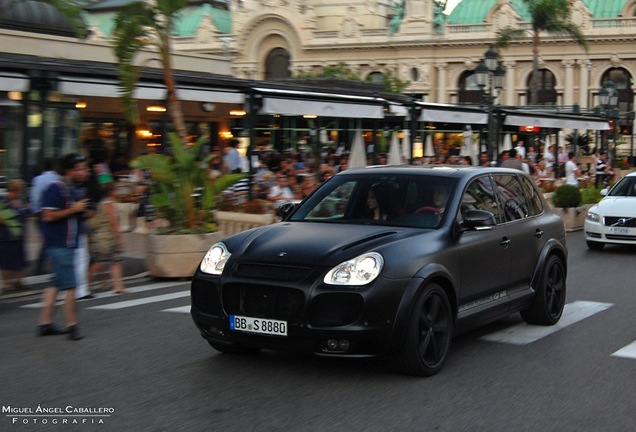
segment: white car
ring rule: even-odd
[[[589,209],[584,226],[587,245],[590,249],[599,250],[603,248],[605,244],[627,244],[636,245],[636,171],[621,179],[611,190],[604,189],[600,193],[605,196],[600,202]]]

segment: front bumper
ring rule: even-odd
[[[593,241],[602,243],[621,244],[633,245],[636,244],[636,228],[634,227],[608,226],[603,223],[586,220],[584,226],[585,236],[587,241]],[[600,220],[604,221],[604,217],[600,215]]]
[[[321,282],[327,270],[319,268],[301,280],[293,282],[255,278],[239,278],[231,275],[213,276],[197,271],[191,285],[192,308],[191,315],[203,338],[221,344],[237,344],[268,349],[301,351],[330,356],[363,357],[384,357],[396,348],[396,319],[402,298],[409,284],[409,279],[391,280],[380,277],[366,287],[344,287],[327,285]],[[287,321],[287,336],[274,336],[250,333],[229,329],[229,315],[237,315]],[[339,342],[338,347],[333,349],[334,340]]]

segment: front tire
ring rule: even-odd
[[[601,250],[604,248],[605,244],[601,242],[591,241],[587,240],[589,241],[586,241],[587,245],[588,248],[592,250]]]
[[[453,319],[452,312],[448,298],[444,290],[438,284],[430,283],[418,296],[409,320],[405,343],[401,352],[390,363],[399,373],[417,376],[431,376],[436,374],[441,370],[450,349],[453,329]]]
[[[240,345],[233,343],[227,344],[217,343],[219,342],[208,341],[208,342],[212,348],[223,353],[243,355],[254,354],[260,351],[260,348],[248,347]]]
[[[552,254],[545,264],[543,273],[532,304],[528,309],[521,311],[521,316],[525,322],[529,324],[546,325],[553,325],[557,323],[561,317],[564,308],[566,295],[566,277],[565,268],[560,258]]]

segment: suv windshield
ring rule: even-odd
[[[428,175],[395,175],[361,174],[338,176],[334,177],[313,194],[294,214],[289,220],[334,223],[373,224],[404,227],[427,228],[438,228],[441,224],[457,183],[457,179]]]
[[[625,177],[613,188],[609,194],[609,196],[636,197],[636,177]]]

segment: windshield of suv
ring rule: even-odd
[[[322,186],[298,209],[290,219],[292,221],[305,221],[329,223],[373,224],[404,227],[427,228],[438,228],[441,224],[457,183],[457,179],[426,175],[380,175],[376,174],[335,176]]]
[[[609,196],[613,196],[618,197],[616,196],[629,197],[636,197],[636,177],[625,177],[615,185],[615,187],[610,191]]]

